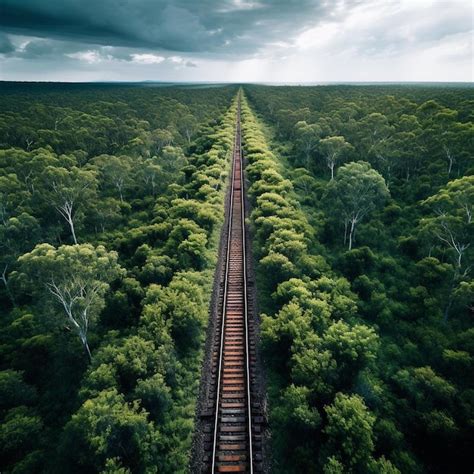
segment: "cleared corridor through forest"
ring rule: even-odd
[[[248,245],[245,226],[245,192],[241,143],[240,118],[240,103],[239,101],[232,161],[231,176],[226,221],[223,230],[224,234],[224,247],[219,264],[224,266],[221,275],[217,271],[216,278],[220,279],[219,283],[218,306],[213,334],[210,373],[206,374],[208,388],[207,405],[200,418],[205,420],[203,424],[204,438],[202,457],[202,467],[204,472],[259,472],[262,467],[261,413],[260,404],[254,400],[253,391],[256,364],[254,323],[251,317],[253,306],[248,294],[249,279],[247,273],[248,258],[247,253]]]

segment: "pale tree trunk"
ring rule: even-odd
[[[351,219],[350,223],[351,223],[349,235],[349,250],[353,249],[352,248],[353,241],[355,228],[357,221],[356,219]]]
[[[456,282],[461,274],[462,263],[462,259],[465,252],[469,247],[470,243],[466,244],[462,243],[457,240],[449,227],[447,223],[442,223],[444,234],[439,233],[435,235],[449,247],[456,252],[457,257],[455,261],[455,270],[453,276],[447,304],[444,311],[443,320],[446,323],[449,317],[449,313],[453,303],[453,292],[456,285]]]
[[[75,297],[71,297],[71,294],[63,292],[60,287],[57,286],[53,280],[52,282],[47,284],[47,286],[52,295],[54,295],[63,307],[68,319],[75,328],[83,345],[90,363],[92,360],[91,352],[89,347],[87,338],[88,320],[88,311],[86,307],[83,311],[82,318],[83,326],[77,321],[73,313],[73,308]],[[83,296],[83,290],[81,287],[81,296]]]
[[[74,223],[73,218],[73,209],[74,203],[70,201],[66,201],[65,203],[60,206],[56,206],[58,211],[63,217],[67,222],[69,224],[74,243],[75,244],[77,245],[78,243],[75,231]]]
[[[15,300],[8,283],[8,279],[6,273],[8,269],[8,264],[6,264],[0,278],[3,282],[5,287],[5,289],[11,302],[14,307],[16,307],[16,303]]]
[[[334,171],[337,158],[337,154],[335,153],[326,156],[327,166],[330,168],[331,172],[331,182],[334,178]]]
[[[75,244],[77,245],[78,243],[75,232],[74,223],[72,219],[72,217],[69,221],[69,223],[73,239],[74,243]]]
[[[448,322],[450,310],[452,305],[452,296],[451,293],[448,299],[448,302],[445,308],[443,316],[443,322],[446,323]]]
[[[453,165],[455,160],[451,153],[449,149],[446,145],[443,146],[445,153],[446,157],[448,161],[448,179],[450,175],[451,174],[452,168]]]
[[[346,245],[347,239],[348,222],[347,220],[344,220],[344,246]]]
[[[87,337],[86,335],[82,333],[82,330],[80,333],[80,337],[85,350],[88,357],[89,362],[92,362],[92,357],[90,349],[88,344]]]
[[[472,211],[470,206],[468,205],[470,204],[465,204],[464,208],[466,212],[467,222],[469,224],[471,223],[472,219]]]
[[[124,180],[122,179],[118,179],[115,184],[119,192],[120,201],[123,203],[123,190]]]

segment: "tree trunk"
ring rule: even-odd
[[[448,177],[450,176],[452,169],[453,163],[453,161],[450,156],[449,160],[448,173]]]
[[[331,171],[331,182],[334,178],[334,166],[335,166],[334,162],[331,162],[329,166]]]
[[[69,217],[68,222],[70,226],[71,231],[74,243],[75,244],[77,245],[78,243],[76,236],[75,231],[74,225],[72,217]]]
[[[6,276],[7,268],[8,270],[8,265],[6,265],[0,277],[3,282],[8,296],[13,306],[16,307],[16,303],[13,295],[8,284],[8,280]]]
[[[85,333],[82,329],[83,328],[78,328],[79,332],[79,335],[89,360],[89,363],[92,362],[92,357],[90,349],[88,344],[87,337]]]
[[[452,168],[454,161],[454,159],[448,147],[444,145],[444,149],[446,157],[448,160],[448,179],[450,175],[451,174]]]
[[[355,227],[356,221],[355,220],[351,220],[351,224],[349,236],[349,250],[353,249],[352,248],[353,240],[353,238]]]
[[[451,291],[448,300],[448,302],[444,310],[443,317],[443,322],[446,323],[448,322],[450,310],[452,306],[453,301],[452,298],[452,289]]]
[[[88,342],[86,337],[83,338],[81,337],[83,344],[85,350],[88,357],[89,363],[93,362],[92,361],[92,357],[91,352],[89,347]]]

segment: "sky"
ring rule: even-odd
[[[0,0],[0,80],[55,81],[132,81],[291,82],[458,81],[470,82],[474,80],[473,38],[474,0]]]

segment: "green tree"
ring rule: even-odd
[[[383,177],[367,163],[362,161],[348,163],[339,169],[337,176],[329,185],[325,196],[326,204],[331,212],[341,216],[344,224],[344,243],[346,243],[348,233],[348,247],[351,251],[355,235],[356,225],[375,209],[381,206],[389,198],[389,192]]]
[[[451,181],[434,195],[425,200],[422,204],[428,207],[431,211],[431,215],[420,220],[419,227],[422,235],[430,242],[435,242],[451,254],[454,267],[448,299],[444,311],[444,321],[448,320],[450,311],[456,296],[462,296],[461,300],[466,298],[465,291],[472,296],[472,290],[469,285],[469,276],[470,266],[464,264],[465,256],[470,254],[474,225],[472,218],[474,205],[474,176],[466,176],[459,179]]]
[[[334,170],[338,161],[347,153],[353,148],[345,139],[343,136],[332,136],[319,140],[319,147],[320,151],[326,159],[326,163],[331,172],[331,182],[334,178]]]
[[[296,140],[295,145],[303,157],[303,165],[309,170],[311,166],[311,156],[314,151],[322,133],[321,128],[316,124],[309,124],[305,121],[296,122],[295,128]]]
[[[68,321],[77,332],[90,360],[91,356],[87,336],[89,328],[97,319],[104,306],[104,297],[111,281],[124,274],[124,270],[117,264],[117,252],[109,252],[102,246],[95,247],[89,244],[54,247],[48,244],[38,244],[35,249],[19,258],[20,268],[20,281],[29,281],[29,287],[34,295],[41,298],[51,298],[60,305]]]
[[[466,177],[451,181],[436,194],[422,202],[433,210],[433,214],[429,217],[421,220],[421,228],[429,235],[435,236],[442,245],[454,253],[454,262],[459,272],[462,267],[462,259],[465,253],[470,246],[472,238],[472,220],[474,205],[474,176],[464,176]]]
[[[97,170],[104,187],[106,189],[111,187],[116,189],[119,195],[120,201],[123,202],[123,195],[124,191],[131,181],[132,177],[131,174],[133,166],[132,158],[125,156],[101,155],[92,160],[95,169]]]
[[[357,395],[346,395],[338,392],[335,398],[333,404],[326,406],[325,410],[327,417],[327,424],[323,431],[327,435],[327,440],[323,449],[324,456],[322,461],[324,462],[333,455],[346,469],[350,471],[358,467],[363,468],[367,465],[374,449],[373,428],[375,417],[367,408],[362,398]]]
[[[71,420],[66,426],[61,450],[72,465],[76,465],[82,470],[95,470],[105,468],[111,458],[116,458],[125,467],[136,473],[148,473],[158,472],[156,465],[156,455],[159,445],[158,433],[151,422],[147,421],[147,413],[140,406],[138,401],[127,403],[123,395],[118,393],[114,388],[99,393],[97,397],[85,401],[77,413],[72,416]]]
[[[22,458],[38,444],[38,437],[40,437],[44,429],[44,425],[42,419],[32,409],[25,406],[18,406],[8,411],[0,426],[0,452],[2,456],[2,464],[18,462]]]
[[[75,224],[79,213],[84,211],[84,209],[93,204],[96,199],[97,185],[97,181],[95,172],[78,168],[74,166],[70,169],[49,166],[43,171],[41,179],[42,183],[41,196],[48,204],[53,206],[69,225],[74,244],[78,244],[76,235]]]

